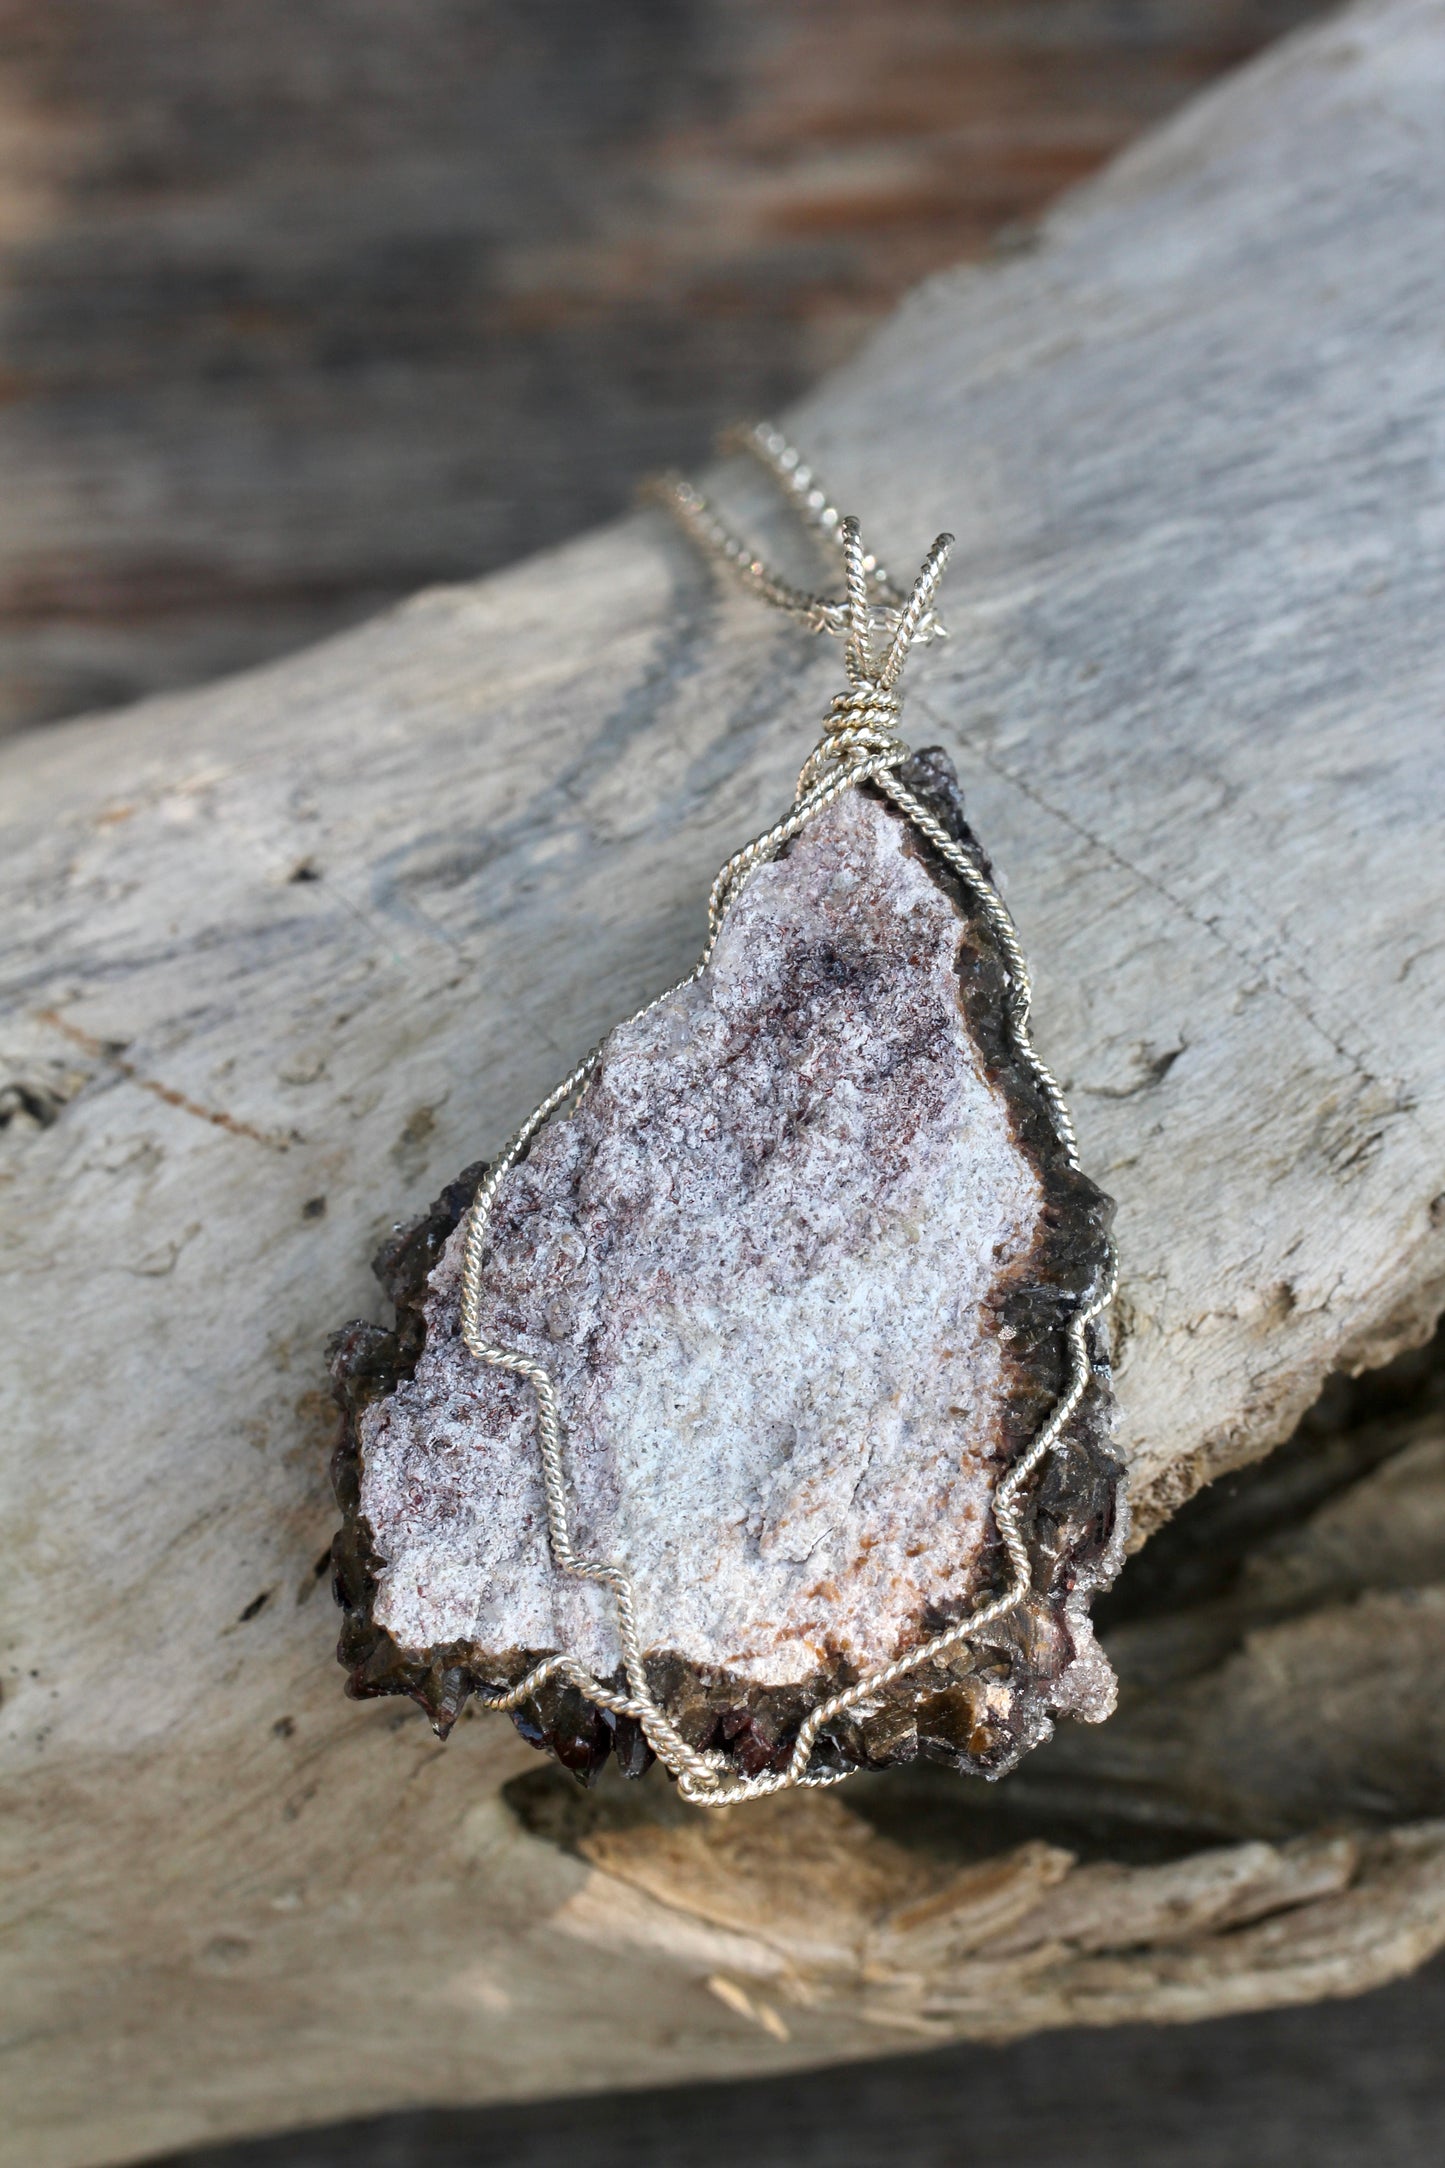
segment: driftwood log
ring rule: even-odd
[[[11,1907],[1,2160],[55,2168],[382,2107],[775,2068],[963,2033],[1205,2014],[1357,1989],[1412,1965],[1445,1938],[1445,1772],[1437,1680],[1445,1647],[1445,1435],[1427,1371],[1339,1385],[1283,1455],[1196,1500],[1125,1569],[1111,1646],[1127,1691],[1113,1724],[1060,1737],[999,1787],[902,1774],[702,1821],[654,1781],[583,1795],[495,1718],[464,1722],[444,1748],[415,1711],[341,1699],[324,1571],[332,1529],[324,1334],[369,1301],[365,1258],[460,1165],[487,1152],[598,1031],[678,973],[700,936],[699,876],[781,802],[833,687],[836,660],[719,590],[652,515],[475,586],[436,593],[285,666],[9,747],[5,756],[6,1848]],[[1086,1164],[1117,1197],[1124,1276],[1116,1380],[1140,1534],[1286,1438],[1330,1379],[1378,1365],[1427,1336],[1445,1281],[1442,769],[1445,348],[1441,347],[1445,7],[1393,0],[1288,45],[1173,125],[1051,219],[1034,255],[934,284],[790,422],[900,561],[945,522],[959,531],[948,646],[919,667],[911,731],[949,746],[1037,966],[1041,1046],[1073,1096]]]

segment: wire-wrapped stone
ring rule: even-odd
[[[1066,1712],[1097,1719],[1112,1706],[1112,1676],[1089,1628],[1088,1597],[1118,1569],[1123,1524],[1098,1297],[1109,1276],[1108,1203],[1081,1173],[1038,1069],[1020,1057],[1011,936],[898,799],[988,876],[944,756],[929,752],[836,797],[745,883],[702,973],[610,1036],[574,1111],[543,1128],[498,1186],[487,1217],[479,1313],[483,1335],[546,1369],[564,1428],[568,1502],[578,1554],[625,1562],[649,1692],[692,1757],[738,1782],[780,1780],[809,1715],[902,1660],[910,1667],[817,1728],[807,1765],[821,1775],[927,1757],[991,1776],[1009,1767]],[[474,1170],[378,1261],[399,1310],[395,1335],[355,1326],[340,1336],[334,1364],[347,1425],[337,1467],[346,1520],[335,1554],[352,1691],[411,1693],[445,1733],[471,1692],[490,1700],[533,1677],[518,1726],[585,1777],[614,1751],[633,1774],[651,1759],[646,1726],[631,1715],[613,1588],[560,1571],[551,1547],[533,1398],[522,1378],[476,1365],[460,1333],[466,1210],[481,1170]],[[999,1499],[1027,1456],[1030,1479],[1009,1512],[1022,1580],[1001,1537]],[[1019,1598],[964,1639],[946,1637],[1015,1577]],[[588,1674],[610,1692],[610,1708],[582,1689]],[[578,1669],[536,1670],[562,1650]]]

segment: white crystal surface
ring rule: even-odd
[[[1027,1268],[1044,1199],[999,1089],[988,1080],[958,995],[958,912],[904,843],[905,831],[877,802],[851,791],[815,821],[784,858],[760,870],[730,916],[706,975],[609,1039],[602,1071],[573,1116],[548,1128],[498,1196],[483,1316],[488,1332],[546,1361],[560,1391],[579,1544],[633,1569],[645,1642],[770,1686],[800,1680],[843,1655],[865,1668],[888,1660],[918,1634],[928,1605],[956,1603],[974,1588],[987,1506],[997,1473],[1006,1358],[989,1298]],[[456,1333],[461,1229],[432,1276],[427,1347],[415,1376],[363,1417],[363,1507],[385,1565],[373,1615],[406,1648],[471,1640],[487,1651],[571,1649],[602,1674],[619,1661],[609,1597],[559,1574],[548,1551],[531,1394],[523,1382],[477,1366]]]

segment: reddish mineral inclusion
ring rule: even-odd
[[[648,1654],[781,1739],[794,1703],[886,1663],[986,1595],[1001,1575],[990,1503],[997,1480],[1043,1420],[1063,1374],[1060,1319],[1102,1269],[1104,1202],[1066,1163],[1003,1027],[1001,966],[958,884],[882,798],[854,789],[838,799],[744,889],[702,977],[610,1035],[599,1073],[574,1112],[546,1129],[497,1195],[484,1274],[483,1332],[544,1361],[559,1388],[578,1549],[629,1565]],[[549,1554],[532,1395],[522,1380],[478,1365],[458,1336],[462,1226],[456,1227],[419,1298],[425,1337],[414,1371],[356,1413],[357,1524],[366,1530],[368,1630],[415,1675],[445,1650],[479,1681],[519,1677],[524,1657],[565,1647],[603,1678],[621,1661],[609,1595],[559,1573]],[[1091,1535],[1074,1527],[1065,1571],[1056,1556],[1026,1617],[995,1633],[988,1680],[975,1650],[919,1674],[902,1699],[910,1709],[969,1678],[970,1737],[1041,1735],[1054,1711],[1107,1714],[1113,1681],[1092,1636],[1084,1597],[1116,1564],[1112,1463],[1102,1376],[1051,1474],[1082,1456]],[[939,756],[921,756],[916,779],[960,821]]]

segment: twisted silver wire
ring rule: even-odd
[[[805,525],[820,533],[826,540],[841,543],[844,518],[814,471],[780,431],[767,422],[733,425],[722,432],[716,444],[720,454],[735,453],[752,458],[778,487]],[[865,553],[863,562],[870,585],[878,599],[897,608],[905,599],[875,556]]]
[[[1105,1280],[1067,1319],[1067,1378],[1041,1430],[994,1490],[994,1517],[1011,1572],[1006,1586],[950,1626],[815,1706],[803,1720],[784,1768],[750,1777],[730,1773],[721,1752],[697,1749],[684,1738],[648,1683],[634,1582],[625,1564],[580,1555],[573,1540],[561,1414],[554,1380],[541,1360],[487,1339],[479,1321],[486,1234],[501,1185],[551,1116],[586,1089],[602,1060],[603,1041],[533,1109],[489,1171],[470,1208],[463,1247],[460,1324],[465,1345],[480,1362],[524,1379],[535,1395],[549,1545],[560,1571],[611,1590],[627,1691],[609,1686],[566,1650],[547,1656],[511,1687],[480,1692],[485,1707],[513,1711],[552,1679],[564,1678],[600,1708],[634,1720],[687,1799],[718,1808],[791,1788],[831,1786],[852,1772],[811,1766],[821,1730],[923,1665],[934,1662],[1011,1612],[1030,1592],[1032,1575],[1021,1519],[1020,1495],[1083,1401],[1093,1371],[1088,1329],[1113,1299],[1117,1269],[1110,1249]],[[1066,1162],[1078,1169],[1076,1134],[1060,1086],[1031,1043],[1031,979],[1010,915],[975,855],[954,837],[895,772],[910,755],[898,734],[900,700],[895,686],[913,643],[925,637],[952,537],[938,537],[905,601],[864,551],[857,521],[838,518],[798,456],[777,433],[759,424],[752,449],[805,497],[815,524],[836,529],[844,554],[846,592],[842,604],[800,595],[747,555],[689,483],[668,483],[667,499],[687,527],[752,589],[819,629],[843,633],[850,689],[835,698],[824,733],[800,774],[793,804],[781,819],[725,862],[709,891],[707,940],[694,969],[627,1019],[633,1024],[702,976],[712,957],[727,917],[755,873],[844,792],[871,781],[946,863],[981,911],[1006,962],[1008,1030],[1015,1052],[1042,1094]],[[873,655],[871,591],[887,590],[889,645],[881,661]]]
[[[794,585],[765,563],[756,550],[730,527],[704,493],[683,475],[669,472],[644,484],[642,496],[665,507],[705,554],[724,565],[745,589],[804,624],[807,629],[851,640],[855,628],[848,597],[833,598]],[[720,453],[745,453],[759,463],[807,525],[844,550],[847,523],[796,449],[770,424],[760,423],[726,430],[717,442]],[[876,558],[859,547],[868,600],[868,614],[874,628],[892,634],[906,599]],[[930,607],[923,610],[908,637],[924,643],[946,636],[946,629]]]

